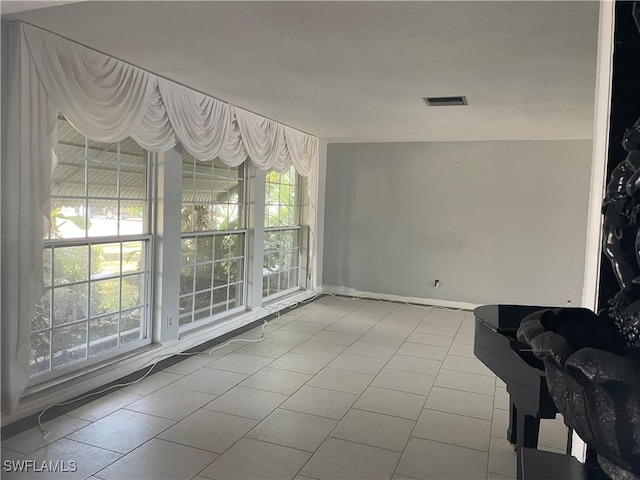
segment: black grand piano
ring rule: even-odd
[[[529,346],[516,340],[516,334],[522,320],[528,315],[537,311],[555,307],[510,305],[488,305],[474,309],[476,319],[475,328],[474,355],[505,382],[510,398],[510,420],[506,438],[517,450],[517,480],[547,480],[551,479],[576,480],[610,480],[594,462],[595,451],[587,450],[587,464],[582,464],[569,455],[571,447],[571,431],[568,432],[566,455],[537,450],[540,420],[555,418],[558,411],[548,391],[545,377],[544,364],[534,356]]]
[[[507,439],[515,447],[537,448],[540,423],[540,419],[554,419],[558,411],[547,389],[543,363],[533,355],[529,346],[516,340],[516,333],[523,318],[536,311],[555,307],[508,305],[487,305],[474,309],[476,319],[475,328],[474,355],[503,381],[510,396],[510,419]],[[522,478],[522,468],[521,455],[518,455],[518,478]]]

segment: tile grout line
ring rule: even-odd
[[[428,400],[430,394],[433,388],[433,385],[437,379],[446,358],[446,355],[445,355],[439,366],[435,376],[432,384],[426,397],[419,415],[409,436],[406,443],[401,455],[394,469],[393,475],[403,475],[397,471],[404,456],[405,456],[405,452],[408,445],[412,438],[420,438],[414,436],[414,433],[421,415]],[[422,320],[421,323],[433,312],[432,308]],[[419,327],[416,325],[412,333]],[[457,327],[456,334],[459,330],[460,326]],[[447,350],[447,354],[451,348],[450,346]]]
[[[352,345],[360,340],[365,335],[377,326],[383,324],[384,319],[390,316],[392,312],[396,311],[401,305],[396,305],[393,309],[388,312],[375,323],[370,325],[368,329],[359,334],[352,343],[348,345],[344,345],[327,342],[323,342],[316,340],[312,340],[314,335],[317,335],[323,332],[341,333],[349,335],[356,335],[349,332],[343,332],[328,330],[331,326],[352,314],[354,314],[365,305],[362,305],[350,311],[328,324],[324,325],[320,331],[298,344],[292,347],[284,353],[275,358],[258,355],[251,353],[237,352],[244,347],[241,346],[231,351],[220,357],[214,357],[210,363],[202,366],[187,374],[179,374],[171,372],[166,372],[181,376],[170,383],[162,386],[146,394],[141,395],[140,398],[136,399],[129,403],[122,406],[97,420],[92,421],[78,418],[78,419],[87,421],[90,424],[79,428],[84,428],[107,416],[120,410],[124,410],[133,411],[139,413],[173,421],[174,423],[157,434],[131,451],[124,455],[119,452],[113,452],[123,456],[119,457],[122,458],[130,453],[132,453],[139,448],[154,439],[177,444],[215,454],[219,455],[218,457],[206,466],[204,468],[200,473],[210,466],[221,456],[236,444],[242,439],[245,438],[261,442],[272,444],[310,454],[309,460],[306,461],[298,471],[299,474],[322,446],[324,445],[329,438],[337,438],[331,436],[342,420],[351,410],[368,411],[354,406],[362,397],[362,396],[372,385],[376,378],[387,366],[394,356],[398,355],[398,351],[403,344],[408,343],[416,343],[414,342],[407,342],[406,338],[409,338],[422,323],[435,309],[431,307],[421,307],[429,310],[425,316],[422,319],[405,338],[405,339],[400,346],[382,344],[378,344],[373,342],[362,342],[365,343],[371,343],[375,345],[383,345],[395,348],[394,352],[386,361],[380,370],[374,374],[365,374],[373,377],[361,393],[357,395],[358,397],[347,411],[342,417],[342,419],[337,419],[309,413],[292,410],[282,406],[285,402],[298,392],[302,387],[307,386],[311,388],[320,388],[324,390],[342,393],[349,393],[322,387],[307,385],[313,378],[327,368],[331,368],[335,370],[346,371],[353,373],[363,374],[364,373],[351,370],[345,370],[340,368],[330,367],[330,364],[340,355],[344,353]],[[224,371],[246,375],[247,377],[215,397],[212,401],[225,394],[232,389],[239,386],[244,381],[268,367],[273,368],[277,370],[288,371],[301,374],[310,375],[310,378],[307,380],[291,394],[286,394],[287,398],[278,405],[265,417],[261,420],[243,416],[204,408],[209,402],[179,420],[171,419],[157,415],[151,414],[144,412],[139,412],[126,408],[131,404],[154,393],[163,388],[169,386],[183,378],[203,368],[209,368],[215,370]],[[157,437],[173,426],[192,415],[201,410],[205,410],[237,417],[250,420],[257,422],[255,427],[252,428],[229,447],[222,453],[212,452],[208,450],[197,447],[193,447],[189,445],[185,445],[171,440],[159,439]],[[276,410],[282,408],[282,409],[316,417],[330,419],[337,422],[336,425],[331,432],[318,447],[314,452],[311,452],[286,445],[282,445],[264,440],[255,439],[246,436],[249,432],[272,414]],[[329,345],[334,345],[345,346],[345,349],[337,355],[329,359],[328,363],[323,366],[320,370],[312,374],[271,367],[271,364],[275,362],[283,356],[291,352],[301,344],[308,341],[312,341]],[[243,372],[235,372],[228,370],[223,370],[219,368],[211,367],[209,365],[233,353],[240,353],[244,355],[250,355],[258,357],[272,359],[269,363],[250,375]],[[398,461],[393,471],[396,472],[398,465],[402,458],[407,445],[411,438],[422,438],[420,437],[414,437],[413,433],[417,424],[417,420],[409,419],[405,417],[401,417],[394,415],[389,415],[388,413],[372,412],[372,413],[413,421],[414,425],[412,431],[404,445],[403,449],[399,452],[395,450],[350,440],[340,439],[338,440],[364,445],[375,448],[379,448],[400,454]],[[435,385],[432,385],[427,394],[416,393],[376,386],[378,388],[404,393],[423,396],[425,397],[425,399],[420,410],[421,413],[425,408],[425,405],[429,395]],[[409,357],[435,361],[439,362],[436,375],[433,377],[435,381],[442,370],[456,371],[457,370],[444,369],[443,366],[444,360],[439,360],[403,354],[402,355]],[[426,440],[449,445],[457,446],[461,448],[465,448],[476,451],[483,451],[449,443],[425,439]],[[297,354],[315,358],[327,359],[326,357],[304,353],[297,353]],[[307,313],[319,312],[321,309],[336,303],[333,301],[332,303],[324,305]],[[456,333],[453,338],[455,338],[464,324],[464,319],[457,328]],[[450,355],[450,351],[454,344],[453,340],[447,349],[447,353],[444,358]],[[422,375],[421,373],[389,368],[389,370],[400,371]],[[264,390],[252,387],[242,386],[242,387],[254,390],[271,392],[268,390]],[[111,465],[120,459],[116,459],[108,465],[97,471],[94,475]],[[304,315],[297,317],[293,321],[303,321]],[[464,372],[460,371],[460,373],[466,373],[481,376],[488,376],[471,372]],[[365,358],[375,358],[380,359],[380,357],[371,357],[363,355],[353,354]],[[186,390],[197,391],[184,387],[173,387]],[[274,331],[278,331],[288,324],[285,324]],[[488,395],[476,392],[466,392],[489,396]],[[384,325],[396,325],[395,323],[384,323]],[[459,391],[448,387],[438,387],[453,390]],[[294,333],[306,333],[287,330],[283,331],[290,331]],[[80,443],[84,443],[77,440],[67,439]],[[86,444],[98,448],[103,448],[90,444]],[[492,408],[492,423],[494,412]],[[72,435],[76,430],[66,435]],[[126,393],[137,394],[134,392],[128,392]],[[210,392],[202,392],[212,395]],[[274,393],[283,394],[280,392],[272,392]],[[398,323],[397,325],[403,325],[402,323]],[[108,449],[103,449],[107,451],[112,451]],[[67,436],[63,436],[62,438],[67,438]],[[469,357],[460,357],[463,358],[471,358]],[[462,392],[466,390],[458,390]],[[471,418],[478,418],[476,417],[468,417]],[[495,397],[495,390],[494,392],[494,399]],[[77,418],[70,415],[70,417]]]
[[[323,441],[309,459],[301,467],[295,475],[300,475],[306,466],[327,441],[330,438],[334,438],[330,436],[340,424],[343,420],[340,420],[325,439]],[[376,375],[363,390],[358,396],[358,397],[347,411],[343,417],[344,418],[358,401],[362,395],[375,379]],[[381,322],[385,318],[394,310],[398,308],[397,306],[394,308],[380,319],[376,324],[372,325],[369,330],[368,330],[358,337],[358,339],[368,332]],[[389,362],[393,355],[386,361],[385,365]],[[399,347],[397,347],[395,351],[396,353]],[[357,340],[353,343],[355,343],[359,340]],[[384,365],[381,370],[384,369]],[[402,454],[401,452],[400,458]]]
[[[411,438],[415,438],[429,442],[437,443],[439,444],[452,446],[458,448],[469,450],[474,452],[478,452],[489,455],[489,449],[485,450],[480,449],[467,446],[460,445],[448,442],[426,438],[418,436],[414,436]]]
[[[442,361],[441,360],[440,366],[437,373],[436,374],[436,380],[434,380],[434,384],[430,390],[429,394],[430,394],[440,373],[442,370],[446,370],[450,371],[450,369],[443,368],[444,362],[449,355],[451,355],[450,351],[454,344],[454,342],[452,342],[450,346],[448,348],[447,353]],[[488,459],[489,451],[483,451],[459,445],[451,444],[434,440],[424,439],[424,440],[455,446],[462,448],[467,448],[467,449],[480,452],[480,451],[487,454],[487,465],[488,463]],[[462,320],[460,323],[457,328],[453,338],[457,336],[464,324],[464,316]],[[422,438],[414,435],[415,429],[417,425],[417,420],[415,425],[410,437],[409,436],[409,440],[412,438]],[[437,410],[432,408],[428,408],[428,409],[423,405],[423,409],[421,410],[421,414],[426,409],[428,410],[439,411]],[[477,417],[471,417],[467,415],[465,415],[457,414],[463,416],[470,418],[478,419]],[[399,474],[397,471],[397,467],[393,474]],[[403,450],[403,457],[404,455],[404,451],[406,450],[406,446],[405,445],[405,450]],[[459,372],[462,373],[472,373],[470,372]],[[480,420],[488,421],[486,419],[479,419]],[[428,396],[426,401],[425,400],[425,405],[428,400]],[[446,387],[437,387],[440,388],[448,388]],[[465,392],[468,393],[476,393],[474,392]],[[451,415],[451,412],[442,412],[445,413],[450,413]],[[455,389],[449,389],[452,390],[457,390]],[[466,314],[465,312],[465,316],[466,318]],[[493,411],[492,409],[492,413],[493,415]],[[417,325],[416,330],[418,327]]]
[[[287,396],[290,398],[302,388],[302,387],[306,386],[309,381],[313,379],[316,375],[326,368],[326,366],[320,370],[320,371],[313,375],[304,383],[293,392]],[[267,419],[273,412],[279,408],[281,404],[285,402],[288,400],[284,400],[280,405],[272,410],[266,417],[259,421],[258,421],[257,425],[250,430],[250,431],[259,426],[261,422]],[[250,437],[246,437],[246,434],[241,437],[228,448],[224,451],[226,452],[241,440],[244,438],[246,438],[257,441],[262,441],[264,440],[260,440],[254,439]],[[317,450],[321,447],[324,442],[324,440],[314,452],[311,452],[311,454],[309,458],[306,463],[302,465],[297,474],[299,474],[299,473],[313,456]],[[224,454],[220,454],[220,456],[218,457],[212,462],[203,468],[198,474],[198,475],[208,468]],[[281,355],[275,359],[273,360],[275,361],[277,360],[288,353],[291,353],[292,350],[298,346],[296,345],[286,352]],[[288,448],[293,448],[296,449],[294,447],[285,446],[277,444],[273,444],[283,447]],[[297,450],[302,451],[306,453],[310,453],[310,452],[298,449],[295,450]],[[325,326],[321,331],[323,331],[327,327]],[[341,318],[335,321],[337,321],[344,317],[345,316],[341,317],[339,317]],[[326,326],[332,325],[334,322]],[[270,392],[273,393],[280,393],[278,392]],[[253,387],[244,387],[247,388],[251,388]],[[261,390],[259,389],[258,389],[254,388],[256,390]],[[315,311],[319,310],[320,309],[316,309]],[[267,443],[272,443],[270,442],[264,442]],[[268,367],[262,367],[264,368],[262,369],[266,368]],[[314,387],[317,388],[321,388],[319,387]],[[301,412],[296,412],[299,413],[303,413]],[[264,390],[262,391],[266,391],[268,390]],[[303,342],[300,343],[304,343],[304,341]],[[324,307],[319,307],[322,308]],[[260,371],[263,369],[259,370]],[[340,392],[343,393],[345,392]]]
[[[174,423],[163,430],[134,449],[121,457],[123,458],[136,450],[147,443],[154,439],[168,442],[182,445],[189,448],[193,448],[204,451],[209,453],[213,453],[219,455],[213,461],[203,468],[203,470],[207,468],[221,456],[222,456],[222,453],[218,454],[215,452],[211,452],[207,450],[196,447],[191,446],[182,444],[168,440],[163,439],[157,437],[170,428],[176,425],[180,422],[186,419],[200,410],[213,411],[206,409],[202,408],[205,406],[202,406],[197,409],[184,417],[178,421],[174,421]],[[250,377],[252,375],[247,375],[247,377],[231,387],[226,390],[221,394],[216,395],[216,396],[212,401],[230,390],[241,383],[243,381]],[[236,352],[240,347],[237,349],[232,350],[234,351],[229,352],[221,357],[215,359],[214,361]],[[197,391],[184,387],[174,387],[186,390]],[[99,471],[103,470],[114,463],[120,459],[116,460]],[[164,386],[169,386],[174,383],[181,379],[178,379],[173,382]],[[229,447],[225,451],[225,452],[234,445],[238,442],[236,441]],[[155,390],[149,394],[153,393],[158,390],[165,387],[160,387],[159,389]],[[197,371],[203,368],[207,368],[204,366],[196,370]],[[247,418],[245,417],[236,416],[239,418]],[[186,377],[188,375],[183,375],[182,378]],[[222,412],[218,412],[212,411],[216,413],[224,413]],[[209,393],[211,396],[216,394]],[[120,410],[125,409],[123,406]],[[202,393],[207,393],[209,392],[199,392]],[[166,418],[164,417],[157,417],[160,418]],[[251,419],[255,422],[256,420]],[[212,370],[217,370],[216,368]],[[230,413],[226,415],[231,415]],[[147,396],[145,395],[143,398]],[[211,402],[207,402],[207,404],[209,403]],[[267,367],[262,367],[265,368]],[[193,373],[196,371],[192,372]],[[140,413],[142,412],[137,412]]]

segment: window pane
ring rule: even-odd
[[[117,198],[118,194],[118,169],[117,154],[111,154],[102,159],[87,159],[88,197]],[[116,147],[111,146],[111,148],[117,148],[117,144]],[[94,151],[89,154],[97,152]]]
[[[224,285],[228,283],[228,261],[222,261],[214,263],[214,286],[219,286]]]
[[[45,332],[33,333],[31,335],[30,342],[30,374],[32,375],[50,370],[50,331],[43,331]]]
[[[212,207],[208,204],[194,204],[192,212],[192,223],[193,231],[203,232],[212,230],[212,227],[214,220],[212,213]]]
[[[194,209],[193,205],[189,204],[185,205],[183,204],[181,211],[181,232],[192,232],[194,231],[192,219],[194,214]]]
[[[119,147],[118,142],[107,143],[96,141],[91,139],[87,139],[87,155],[88,159],[98,162],[113,163],[117,162],[119,157]]]
[[[281,225],[285,226],[294,225],[297,223],[295,218],[296,214],[294,206],[283,206],[280,210],[281,215],[279,221]]]
[[[52,285],[52,250],[46,247],[43,252],[43,281],[46,288]]]
[[[132,156],[122,155],[120,162],[119,178],[120,186],[120,199],[131,199],[146,200],[147,196],[147,185],[146,162],[143,151],[137,156]]]
[[[122,272],[125,273],[144,272],[145,268],[145,250],[146,242],[137,241],[135,242],[124,242],[122,245]]]
[[[121,243],[112,243],[110,244],[99,244],[91,246],[91,279],[99,279],[111,276],[115,276],[120,274],[120,257]]]
[[[59,118],[57,121],[57,144],[54,148],[58,160],[52,173],[52,195],[84,195],[85,189],[85,138],[73,127],[65,120],[65,119]],[[71,190],[75,190],[72,194]]]
[[[288,275],[289,270],[285,270],[280,272],[279,280],[280,290],[282,291],[290,289],[289,284],[289,273]]]
[[[213,218],[212,229],[217,230],[229,230],[228,211],[228,203],[216,203],[212,205]]]
[[[120,277],[106,280],[97,281],[91,282],[91,315],[99,315],[112,312],[116,312],[120,310]]]
[[[187,152],[186,151],[183,155],[183,165],[182,163],[183,179],[185,176],[185,172],[193,172],[195,167],[194,168],[195,161],[194,157]]]
[[[78,320],[87,319],[88,284],[84,283],[65,287],[58,287],[53,289],[53,325],[60,325]]]
[[[194,310],[199,310],[206,309],[208,313],[211,303],[211,290],[206,291],[195,294],[194,299]]]
[[[220,260],[224,259],[229,258],[229,250],[230,244],[229,240],[226,235],[217,235],[215,238],[215,250],[214,257],[216,260]]]
[[[200,290],[210,289],[212,285],[212,278],[213,266],[210,262],[206,264],[198,265],[196,268],[196,291],[202,291]]]
[[[244,304],[243,295],[243,289],[241,288],[242,284],[235,284],[229,286],[229,290],[230,308],[235,308],[240,306]]]
[[[195,245],[196,241],[194,237],[189,237],[181,239],[181,264],[185,265],[194,263],[195,259]]]
[[[183,267],[181,269],[180,290],[180,294],[185,294],[190,293],[194,291],[194,267]]]
[[[213,236],[201,236],[197,237],[196,246],[196,262],[200,263],[205,262],[209,262],[213,261],[213,242],[214,244]]]
[[[36,306],[36,313],[31,323],[31,331],[36,332],[45,329],[50,328],[51,324],[51,290],[47,289],[44,294],[40,302]]]
[[[142,305],[145,296],[144,292],[145,286],[145,276],[141,274],[142,275],[128,275],[122,278],[122,309],[127,309]]]
[[[213,291],[213,296],[214,314],[222,312],[228,310],[227,306],[228,294],[228,287],[223,287],[217,289]]]
[[[240,257],[244,256],[244,234],[238,234],[236,235],[227,235],[225,239],[229,245],[229,252],[231,257]]]
[[[85,212],[85,207],[86,203],[85,199],[73,198],[51,198],[51,219],[49,237],[51,239],[63,239],[82,238],[86,236],[86,228],[87,226]]]
[[[144,201],[134,201],[129,200],[120,202],[119,233],[121,235],[131,235],[142,234],[146,232],[146,213],[147,203]]]
[[[119,315],[115,314],[97,318],[89,321],[89,355],[98,354],[118,347],[118,337]]]
[[[121,313],[120,324],[120,340],[122,346],[136,341],[143,338],[142,324],[143,312],[142,307],[131,311]]]
[[[277,206],[270,205],[265,207],[266,209],[265,227],[269,228],[279,226],[279,207]]]
[[[52,332],[53,336],[52,347],[53,351],[52,368],[85,359],[87,354],[87,323],[82,323],[65,327],[54,328]]]
[[[273,252],[272,252],[265,256],[265,268],[267,269],[267,273],[270,273],[278,270],[279,268],[279,255],[277,251]]]
[[[117,200],[97,199],[88,199],[89,214],[88,235],[90,237],[116,236],[118,232],[118,219],[119,205]]]
[[[226,230],[230,230],[237,229],[239,221],[240,209],[237,205],[231,204],[229,206],[228,222]]]
[[[86,281],[88,278],[88,246],[77,246],[75,247],[65,247],[55,248],[54,253],[54,284],[73,283],[71,282]]]
[[[244,264],[243,259],[237,259],[229,261],[229,282],[234,283],[240,281],[244,278]]]
[[[298,280],[298,269],[293,269],[289,271],[289,285],[293,287],[299,285]]]
[[[193,306],[193,297],[191,296],[188,296],[184,297],[180,297],[179,311],[180,315],[182,315],[186,313],[191,313]]]
[[[274,294],[279,292],[280,290],[278,280],[279,282],[279,277],[278,273],[277,273],[269,275],[270,278],[269,281],[270,290],[270,294]]]

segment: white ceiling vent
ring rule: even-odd
[[[468,105],[466,96],[446,96],[444,97],[423,97],[424,101],[430,106],[457,106]]]

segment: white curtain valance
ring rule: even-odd
[[[152,151],[166,151],[179,143],[196,158],[203,161],[211,161],[217,157],[227,164],[238,165],[248,157],[261,169],[273,169],[284,173],[292,164],[301,175],[308,176],[318,154],[318,138],[231,105],[160,77],[124,62],[29,25],[17,24],[39,78],[51,101],[82,134],[97,141],[112,142],[131,136],[143,147]]]
[[[4,399],[7,410],[14,409],[28,381],[30,323],[43,291],[42,268],[43,233],[48,226],[52,163],[52,141],[57,111],[62,113],[80,133],[96,141],[113,142],[131,137],[144,148],[156,152],[169,150],[179,143],[198,160],[211,161],[217,157],[228,165],[237,166],[249,158],[258,168],[283,172],[293,165],[300,175],[308,177],[310,244],[315,245],[318,150],[318,138],[218,100],[33,26],[17,22],[9,24],[9,94],[7,150],[8,175],[2,175],[2,206],[15,207],[11,215],[2,215],[3,247],[3,316],[11,325],[7,330],[9,350],[8,381],[12,390]],[[316,253],[312,251],[309,256],[314,261]]]

